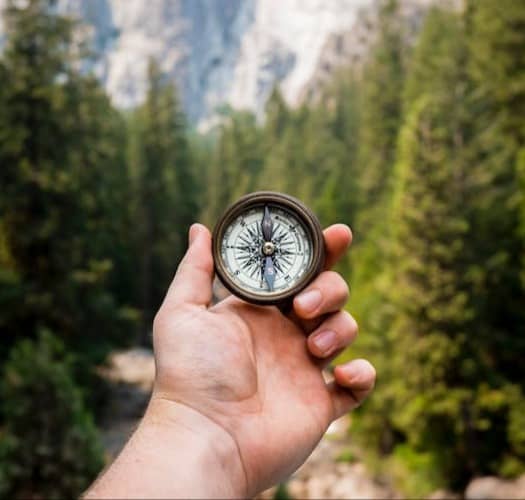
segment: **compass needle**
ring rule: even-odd
[[[271,241],[273,230],[273,223],[268,205],[264,205],[264,214],[262,222],[262,233],[265,241],[267,242]]]
[[[274,287],[275,273],[275,269],[274,267],[272,258],[268,255],[265,259],[264,272],[264,277],[270,291],[273,291]]]

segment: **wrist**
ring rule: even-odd
[[[85,498],[243,498],[247,496],[246,477],[235,440],[227,431],[207,417],[187,406],[170,400],[160,398],[153,395],[143,419],[133,435],[121,453],[113,463],[85,494]]]
[[[186,492],[180,492],[185,496],[232,498],[246,497],[247,489],[246,478],[239,450],[235,439],[228,431],[208,417],[187,405],[157,396],[154,393],[140,426],[143,433],[147,434],[152,441],[158,444],[160,455],[172,461],[178,470],[172,471],[186,476],[191,489]],[[173,474],[169,480],[175,479]]]

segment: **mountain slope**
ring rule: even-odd
[[[142,101],[146,88],[146,68],[150,56],[159,60],[164,71],[177,82],[186,110],[192,122],[202,124],[210,120],[219,105],[228,104],[235,108],[251,109],[261,114],[267,97],[276,83],[280,82],[281,90],[289,103],[294,104],[310,91],[327,53],[330,42],[360,27],[355,25],[359,11],[374,4],[374,0],[58,0],[57,11],[80,19],[84,25],[84,33],[91,38],[96,57],[92,66],[118,107],[129,108]],[[8,0],[0,0],[1,9]]]

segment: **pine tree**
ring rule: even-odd
[[[396,161],[396,145],[403,112],[402,102],[407,48],[399,1],[395,0],[379,1],[376,37],[364,66],[357,88],[359,123],[357,133],[358,139],[355,174],[358,186],[358,197],[357,212],[351,224],[354,234],[354,241],[350,261],[352,271],[351,280],[355,292],[354,307],[363,331],[372,332],[382,344],[387,326],[383,323],[385,303],[382,291],[385,287],[385,271],[388,267],[388,259],[390,242],[389,209],[392,187],[394,166]]]
[[[351,272],[349,277],[352,289],[351,309],[364,333],[357,348],[359,353],[370,358],[380,371],[381,378],[388,379],[392,373],[390,363],[393,348],[387,336],[392,315],[391,307],[387,298],[390,284],[392,226],[390,222],[392,187],[394,180],[398,136],[403,114],[403,91],[406,75],[407,48],[404,24],[401,17],[400,4],[397,0],[385,0],[378,3],[376,37],[364,62],[364,66],[353,86],[357,101],[356,116],[358,120],[356,152],[354,174],[357,180],[357,205],[356,214],[350,224],[353,230],[354,238],[349,260]],[[396,396],[390,387],[379,385],[380,396],[371,400],[366,413],[356,415],[356,424],[362,428],[362,435],[367,437],[367,444],[382,453],[391,453],[397,438],[391,419],[391,407]]]
[[[31,0],[25,3],[10,1],[5,11],[7,42],[3,59],[3,71],[6,77],[1,91],[0,138],[1,180],[3,191],[0,201],[6,244],[13,260],[16,277],[15,296],[7,288],[3,294],[11,297],[13,305],[9,321],[3,324],[7,347],[19,332],[35,332],[39,326],[51,327],[67,339],[73,349],[81,351],[93,361],[101,361],[106,347],[126,334],[125,314],[107,286],[113,265],[110,235],[115,229],[104,222],[112,220],[105,211],[110,209],[116,215],[113,189],[105,182],[117,175],[118,151],[110,139],[119,125],[111,116],[109,102],[94,79],[78,75],[80,51],[72,41],[73,22],[53,12],[51,0]],[[120,176],[113,187],[126,182]]]
[[[227,206],[241,196],[259,189],[269,188],[263,184],[261,175],[264,165],[264,144],[263,133],[253,113],[245,111],[235,111],[227,107],[222,114],[222,123],[215,131],[216,141],[206,178],[206,196],[207,200],[203,216],[205,221],[212,226]]]
[[[476,251],[477,263],[470,272],[477,315],[472,325],[477,337],[471,348],[479,364],[481,375],[488,379],[486,390],[479,395],[480,410],[490,425],[492,436],[510,448],[498,465],[500,473],[517,474],[525,468],[525,458],[523,454],[523,437],[512,431],[521,425],[518,408],[522,408],[525,394],[525,374],[522,364],[516,362],[516,353],[525,350],[525,318],[523,308],[525,289],[518,270],[523,265],[525,253],[523,234],[520,234],[520,201],[523,207],[523,185],[520,179],[520,160],[525,143],[525,130],[522,118],[525,112],[525,67],[522,56],[525,49],[525,6],[522,2],[482,0],[478,2],[467,2],[466,17],[470,61],[468,67],[473,86],[470,104],[472,114],[473,136],[469,144],[472,164],[475,173],[473,185],[470,240]],[[494,399],[489,402],[487,392]],[[498,404],[493,403],[499,395]]]
[[[40,498],[77,497],[88,487],[103,466],[103,452],[99,436],[90,415],[85,408],[81,392],[72,379],[74,359],[65,353],[65,345],[49,332],[43,332],[37,341],[21,340],[14,347],[5,366],[0,391],[5,422],[0,437],[0,496],[12,498]]]
[[[468,467],[467,453],[461,454],[465,437],[454,432],[454,422],[462,422],[464,406],[470,404],[469,391],[462,383],[461,355],[471,313],[463,280],[465,240],[468,224],[461,207],[464,197],[461,183],[456,180],[464,175],[459,152],[454,143],[454,124],[442,110],[451,103],[437,97],[423,96],[416,102],[402,132],[400,147],[398,190],[394,209],[395,239],[395,252],[391,299],[397,310],[390,335],[392,371],[400,378],[391,382],[396,386],[397,396],[392,418],[395,427],[404,433],[409,444],[417,451],[434,450],[437,456],[444,453],[461,455],[438,464],[445,478],[450,476],[453,482],[460,463]]]
[[[137,247],[141,262],[141,277],[139,283],[140,302],[143,313],[143,330],[147,336],[154,314],[160,305],[178,263],[185,250],[189,226],[193,222],[198,209],[198,193],[183,114],[173,85],[166,81],[156,62],[151,61],[149,68],[149,88],[145,102],[137,111],[134,124],[135,146],[131,167],[135,180],[135,192],[138,199],[137,214]]]
[[[288,108],[278,89],[274,89],[266,107],[266,119],[262,132],[264,144],[264,167],[260,177],[258,185],[260,189],[284,192],[302,199],[306,202],[305,182],[308,176],[304,150],[308,138],[304,136],[304,128],[309,115],[309,110],[304,107],[294,112]]]
[[[478,333],[486,346],[502,354],[497,367],[512,380],[523,379],[524,372],[512,361],[515,352],[524,349],[525,318],[523,311],[524,289],[517,272],[525,254],[524,241],[517,230],[520,216],[519,202],[523,197],[520,187],[519,170],[520,152],[525,145],[525,130],[522,118],[525,112],[525,68],[522,55],[525,48],[525,6],[520,2],[484,0],[478,2],[469,2],[467,12],[469,53],[470,57],[469,71],[474,87],[471,104],[474,136],[470,145],[473,164],[477,171],[472,219],[472,238],[476,241],[479,263],[474,284],[476,297],[479,304]]]
[[[343,147],[342,157],[340,158],[341,164],[338,175],[334,180],[337,190],[334,194],[335,211],[338,220],[352,226],[354,225],[359,206],[359,181],[357,161],[359,146],[358,140],[360,120],[359,107],[359,83],[355,73],[351,71],[346,74],[337,75],[334,84],[334,89],[328,93],[328,101],[324,103],[325,109],[333,109],[331,125],[332,134],[340,141]]]
[[[469,82],[466,62],[468,54],[462,20],[457,14],[434,9],[428,16],[417,45],[411,74],[406,87],[407,105],[412,106],[400,136],[396,193],[392,223],[394,230],[394,255],[389,297],[395,308],[389,339],[391,348],[390,380],[381,391],[396,395],[390,423],[406,442],[395,449],[399,457],[421,456],[431,453],[426,480],[450,484],[454,488],[462,487],[472,475],[521,470],[520,437],[513,437],[501,424],[501,420],[512,422],[513,408],[520,407],[523,400],[519,389],[511,383],[517,368],[505,366],[510,362],[510,349],[519,349],[521,340],[515,338],[515,333],[493,327],[501,321],[480,298],[478,284],[489,278],[494,269],[486,268],[485,251],[492,246],[489,234],[480,231],[479,221],[486,223],[489,219],[483,208],[491,198],[491,191],[479,191],[480,183],[491,174],[487,164],[473,163],[472,144],[476,144],[477,121],[473,120],[476,84]],[[505,210],[495,210],[491,215],[495,225],[506,227]],[[508,302],[499,312],[507,321],[513,310],[512,303]]]
[[[378,16],[377,39],[371,50],[371,55],[363,70],[361,96],[361,121],[359,131],[359,171],[362,195],[361,203],[364,211],[373,210],[380,204],[388,187],[395,159],[396,142],[402,111],[402,93],[404,77],[404,55],[406,47],[403,37],[403,27],[400,16],[400,8],[398,0],[385,0],[380,2]],[[362,223],[366,225],[366,212]]]

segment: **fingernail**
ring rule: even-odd
[[[189,245],[191,246],[192,244],[195,240],[198,235],[200,228],[199,229],[199,224],[194,224],[190,227],[189,232]]]
[[[314,344],[317,348],[323,355],[327,355],[335,348],[337,339],[337,334],[333,331],[327,330],[315,334],[312,340]]]
[[[318,308],[322,300],[322,296],[320,290],[314,289],[303,293],[299,295],[296,299],[296,304],[303,310],[307,312],[311,312]]]

